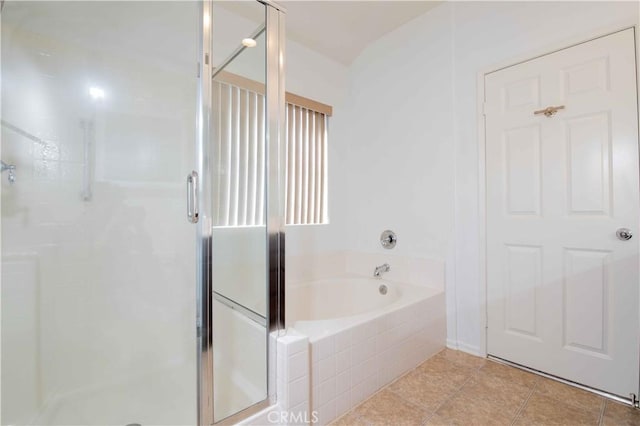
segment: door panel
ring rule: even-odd
[[[538,125],[530,126],[507,130],[504,134],[505,147],[504,147],[506,163],[507,211],[509,215],[539,215],[541,203],[540,197],[541,179],[540,156],[540,129]]]
[[[607,342],[610,325],[608,319],[610,309],[609,302],[609,265],[611,261],[611,253],[607,251],[576,249],[565,249],[564,258],[564,280],[563,331],[565,347],[574,348],[595,352],[606,355],[608,348]]]
[[[542,275],[541,270],[542,254],[541,247],[507,245],[507,265],[506,286],[507,290],[506,309],[506,329],[512,333],[519,333],[531,337],[537,337],[538,333],[537,303],[536,296],[540,287]]]
[[[626,30],[486,75],[486,139],[488,326],[488,352],[493,355],[589,386],[623,396],[638,392],[638,299],[638,236],[624,242],[616,238],[616,229],[626,227],[637,233],[639,212],[637,111],[634,30]],[[549,106],[565,106],[550,117],[533,112]]]

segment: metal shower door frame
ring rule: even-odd
[[[276,383],[276,351],[274,334],[285,328],[285,231],[284,227],[285,147],[285,79],[284,75],[285,47],[285,8],[269,0],[256,0],[266,6],[266,133],[266,167],[267,181],[266,194],[267,268],[268,284],[266,290],[267,302],[267,398],[217,423],[222,424],[236,423],[277,402]],[[197,193],[199,216],[197,227],[196,267],[197,339],[197,397],[198,425],[214,425],[213,383],[213,304],[212,245],[212,172],[210,161],[210,140],[212,120],[212,46],[213,0],[203,0],[199,4],[198,70],[196,168],[199,178]]]

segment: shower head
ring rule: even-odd
[[[0,159],[1,168],[0,172],[3,172],[7,170],[15,170],[15,165],[10,165],[1,160]]]

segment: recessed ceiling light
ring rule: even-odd
[[[254,39],[250,38],[246,38],[242,40],[242,45],[249,48],[254,47],[258,44],[257,43]]]
[[[104,99],[105,95],[105,94],[104,90],[98,87],[90,87],[89,92],[90,97],[95,100]]]

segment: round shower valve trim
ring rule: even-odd
[[[384,230],[386,231],[383,231],[380,238],[380,242],[382,246],[386,249],[391,249],[395,247],[397,242],[397,238],[395,233],[393,231],[389,230]]]

